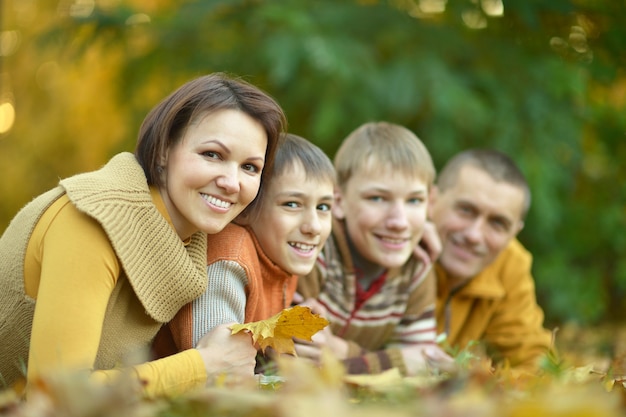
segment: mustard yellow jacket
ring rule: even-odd
[[[537,303],[534,283],[531,273],[532,256],[515,238],[488,267],[452,295],[446,285],[447,281],[445,272],[439,264],[436,265],[438,288],[436,311],[438,334],[446,333],[446,341],[451,347],[465,348],[471,340],[484,342],[491,357],[497,362],[508,360],[511,367],[531,371],[536,369],[538,359],[551,348],[551,333],[543,327],[544,313]]]

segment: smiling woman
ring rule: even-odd
[[[175,315],[179,308],[202,294],[206,287],[206,234],[219,232],[253,200],[259,189],[264,170],[271,167],[279,140],[286,123],[283,111],[271,97],[249,83],[217,73],[201,77],[186,83],[156,106],[142,123],[135,155],[121,152],[98,171],[76,175],[61,181],[58,186],[35,199],[19,212],[0,239],[0,340],[0,375],[7,385],[26,377],[30,389],[37,386],[33,382],[61,371],[92,370],[93,379],[112,380],[120,373],[118,366],[138,351],[145,350],[161,326]],[[199,349],[190,349],[168,358],[147,363],[130,363],[147,396],[184,391],[207,383],[216,374],[253,375],[255,351],[249,336],[242,334],[231,337],[228,329],[223,325],[204,337]]]

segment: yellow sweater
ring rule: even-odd
[[[180,308],[203,292],[206,285],[206,235],[196,232],[185,247],[173,229],[158,191],[148,187],[142,170],[131,153],[123,153],[116,156],[100,170],[62,180],[59,186],[32,201],[16,216],[0,239],[0,323],[0,374],[9,385],[23,375],[23,365],[28,363],[28,380],[64,369],[91,369],[94,379],[112,379],[121,372],[120,365],[129,363],[133,354],[147,348],[162,324],[170,320]],[[200,354],[194,348],[177,355],[157,361],[137,364],[130,369],[145,385],[145,394],[149,396],[178,393],[201,385],[207,380]]]

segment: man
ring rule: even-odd
[[[470,341],[484,342],[487,352],[495,362],[508,362],[511,367],[526,371],[535,371],[539,358],[551,348],[551,333],[543,328],[543,310],[537,305],[531,269],[532,257],[515,237],[522,230],[531,199],[529,187],[522,173],[508,156],[493,150],[469,150],[458,154],[442,168],[430,199],[430,216],[442,241],[441,253],[435,268],[438,279],[436,315],[439,334],[445,334],[448,346],[464,349]]]

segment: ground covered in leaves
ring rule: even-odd
[[[83,376],[67,375],[40,383],[39,390],[26,402],[20,401],[13,390],[7,390],[0,394],[0,411],[7,416],[77,416],[180,417],[184,416],[327,417],[341,416],[378,417],[424,416],[529,417],[544,416],[557,417],[626,416],[626,390],[623,377],[626,373],[624,362],[626,350],[626,328],[581,329],[574,326],[565,326],[556,333],[559,354],[545,359],[540,374],[520,376],[505,368],[493,369],[485,359],[468,349],[457,356],[460,371],[453,375],[432,374],[403,378],[394,370],[374,376],[347,376],[338,362],[328,356],[321,367],[314,367],[304,360],[288,359],[279,362],[279,375],[233,385],[226,381],[196,392],[173,398],[146,400],[130,380],[107,387],[87,383]]]

